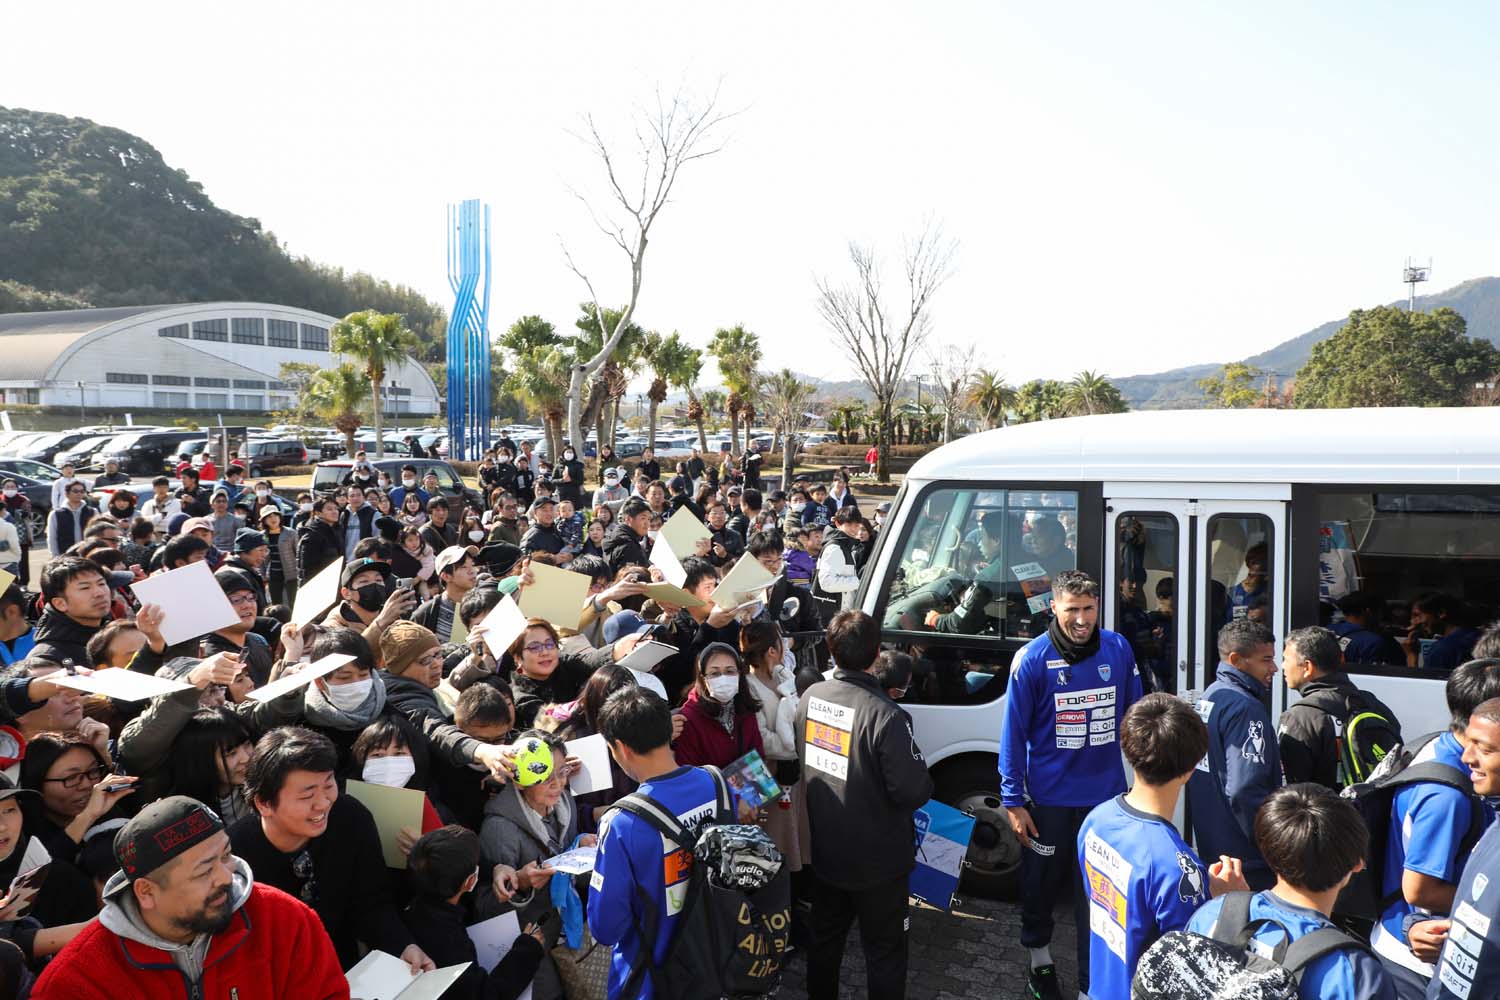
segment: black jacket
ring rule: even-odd
[[[388,706],[394,706],[415,724],[421,725],[424,720],[431,720],[438,723],[445,723],[451,721],[443,712],[432,689],[413,679],[383,670],[378,672],[385,684]]]
[[[1304,685],[1298,693],[1301,697],[1285,709],[1279,720],[1278,745],[1286,783],[1313,782],[1335,790],[1342,789],[1338,774],[1340,733],[1346,721],[1359,712],[1371,711],[1379,714],[1399,726],[1398,717],[1373,695],[1357,687],[1344,672],[1326,674]]]
[[[316,516],[300,529],[297,544],[297,579],[299,584],[305,584],[330,564],[338,560],[344,553],[343,540],[338,530]]]
[[[685,507],[690,510],[699,521],[706,523],[706,515],[702,507],[687,494],[679,494],[671,497],[668,503],[668,517],[677,512],[680,508]]]
[[[422,950],[441,968],[464,963],[472,963],[443,996],[451,1000],[516,1000],[529,986],[544,956],[543,946],[528,934],[520,935],[500,962],[487,974],[477,961],[475,946],[467,934],[468,917],[463,907],[442,901],[417,900],[402,912],[402,919]]]
[[[446,599],[445,593],[441,592],[423,602],[414,610],[410,616],[411,621],[431,631],[436,635],[440,610],[440,601]],[[452,623],[458,623],[458,608],[455,604],[453,610]],[[443,638],[439,636],[439,642],[445,642]]]
[[[721,568],[733,565],[745,551],[745,539],[730,527],[726,521],[726,527],[716,530],[709,528],[712,544],[722,546],[728,554],[721,558],[711,547],[708,559],[711,564]]]
[[[520,541],[523,554],[527,555],[537,551],[545,552],[556,555],[567,546],[555,523],[544,527],[539,524],[532,524]]]
[[[43,612],[34,630],[34,645],[27,657],[27,661],[40,661],[61,665],[69,661],[78,666],[93,666],[88,661],[86,649],[88,641],[102,629],[103,625],[91,626],[80,623],[49,605]]]
[[[913,814],[932,797],[933,783],[906,716],[882,689],[873,675],[839,669],[832,680],[816,683],[804,694],[797,709],[795,730],[812,835],[813,864],[821,878],[840,889],[859,890],[907,877],[915,863]],[[848,831],[858,831],[859,850],[849,850]]]
[[[643,539],[632,529],[622,521],[612,525],[603,542],[603,555],[612,573],[617,574],[623,567],[631,565],[648,566],[649,562],[642,543]]]
[[[458,522],[450,512],[448,521],[441,527],[430,521],[422,526],[419,532],[420,537],[432,548],[434,555],[440,553],[443,549],[457,544]]]
[[[585,486],[585,470],[583,462],[575,458],[571,461],[562,460],[554,470],[553,481],[557,489],[559,500],[570,500],[578,507],[581,503],[582,492]],[[569,475],[569,479],[564,479],[563,474],[566,469]]]
[[[231,652],[241,655],[241,662],[248,666],[256,687],[261,687],[268,683],[274,659],[270,646],[265,638],[252,631],[244,636],[244,646],[238,646],[217,633],[212,633],[204,637],[203,649],[205,657],[214,655],[220,652]]]
[[[560,652],[557,666],[548,678],[541,680],[528,678],[515,669],[510,680],[515,706],[514,728],[517,732],[531,728],[539,711],[544,705],[564,703],[575,700],[594,671],[613,660],[612,645],[581,652]]]

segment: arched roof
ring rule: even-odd
[[[1329,483],[1500,483],[1500,407],[1253,410],[1144,411],[1034,422],[968,436],[936,450],[913,464],[908,479],[1121,481],[1126,482]]]

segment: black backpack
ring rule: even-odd
[[[1357,689],[1346,691],[1328,689],[1315,692],[1289,707],[1289,711],[1303,706],[1329,716],[1333,723],[1339,755],[1337,777],[1341,787],[1347,787],[1368,780],[1377,767],[1402,740],[1400,724],[1390,711]]]
[[[652,898],[637,884],[645,920],[638,928],[640,952],[620,996],[638,997],[648,968],[651,974],[654,996],[662,1000],[750,999],[772,995],[779,988],[790,937],[790,873],[766,833],[757,826],[738,826],[727,785],[717,768],[705,767],[714,779],[717,801],[716,815],[695,832],[685,829],[669,808],[637,791],[612,805],[643,820],[692,856],[692,869],[674,937],[660,966],[653,963],[661,917]],[[738,888],[735,882],[760,883],[759,889]]]
[[[1461,791],[1470,801],[1470,826],[1458,848],[1458,857],[1467,856],[1484,831],[1485,811],[1482,801],[1475,795],[1468,773],[1436,760],[1412,761],[1442,733],[1434,733],[1419,738],[1410,745],[1396,745],[1366,780],[1345,788],[1341,795],[1352,802],[1361,814],[1369,832],[1365,869],[1355,874],[1338,898],[1335,910],[1341,919],[1352,918],[1360,922],[1376,921],[1400,893],[1383,893],[1386,851],[1389,840],[1394,796],[1402,789],[1423,782],[1443,785]]]
[[[1171,931],[1159,938],[1140,958],[1131,988],[1131,1000],[1298,1000],[1301,977],[1311,962],[1332,952],[1348,949],[1369,950],[1364,944],[1334,928],[1322,928],[1294,940],[1283,927],[1283,940],[1273,947],[1270,959],[1250,949],[1253,936],[1264,927],[1282,925],[1270,919],[1250,920],[1251,892],[1236,892],[1226,895],[1211,937],[1188,931]]]

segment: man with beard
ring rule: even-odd
[[[1088,992],[1090,926],[1086,892],[1078,876],[1075,850],[1080,830],[1091,809],[1127,790],[1116,721],[1142,696],[1141,681],[1126,638],[1098,626],[1099,586],[1087,573],[1067,569],[1052,578],[1051,625],[1015,655],[1000,737],[999,765],[1001,796],[1013,830],[1023,846],[1021,943],[1029,952],[1028,992],[1032,1000],[1059,1000],[1063,990],[1049,949],[1053,929],[1052,904],[1072,888],[1077,936],[1078,993]]]
[[[121,868],[104,886],[104,911],[48,967],[30,994],[36,1000],[132,1000],[180,994],[259,1000],[295,996],[318,1000],[349,996],[333,946],[312,909],[288,894],[255,881],[249,866],[234,854],[220,818],[203,804],[184,796],[172,796],[147,806],[119,830],[114,839],[114,854]]]

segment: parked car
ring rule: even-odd
[[[91,491],[90,502],[101,511],[105,509],[113,493],[118,490],[124,490],[134,494],[137,500],[137,510],[154,495],[154,488],[148,483],[137,484],[131,483]],[[296,511],[296,504],[273,491],[271,497],[283,514],[283,519],[288,523]],[[200,484],[210,495],[219,484],[216,480]],[[180,481],[174,478],[169,486],[173,496],[181,488]]]
[[[151,430],[124,433],[105,445],[97,455],[101,463],[113,457],[118,462],[121,470],[132,476],[156,476],[167,470],[169,461],[174,461],[186,442],[206,440],[202,430]]]
[[[91,471],[102,468],[103,462],[94,463],[93,458],[103,446],[113,439],[113,435],[106,434],[86,437],[71,447],[55,452],[56,465],[72,464],[76,472]]]
[[[51,479],[42,480],[7,467],[5,463],[18,460],[0,457],[0,479],[15,479],[18,489],[31,501],[31,510],[29,515],[30,533],[33,547],[45,546],[45,532],[47,518],[51,508]]]
[[[394,482],[400,483],[401,469],[406,464],[415,465],[420,480],[430,471],[437,475],[441,493],[450,499],[459,498],[483,508],[484,504],[481,494],[465,484],[462,478],[448,462],[440,459],[424,458],[389,457],[382,459],[371,459],[370,464],[377,472],[386,471]],[[348,459],[336,459],[319,463],[315,466],[311,486],[315,494],[331,493],[338,487],[349,483],[354,462]]]
[[[270,474],[275,470],[289,466],[307,465],[309,460],[308,451],[300,439],[293,437],[252,439],[239,451],[250,478],[259,478]]]

